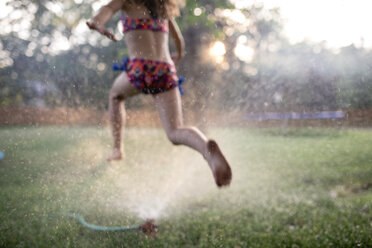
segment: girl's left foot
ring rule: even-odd
[[[114,149],[113,153],[105,159],[107,160],[105,161],[111,162],[109,161],[116,160],[121,160],[122,158],[122,152],[120,150],[116,149]]]

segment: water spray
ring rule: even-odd
[[[109,226],[100,226],[91,224],[85,221],[85,220],[81,215],[74,213],[66,213],[61,216],[65,216],[73,218],[77,220],[85,227],[95,231],[104,231],[108,232],[115,231],[119,232],[120,231],[124,232],[125,231],[142,231],[144,234],[152,236],[157,236],[158,230],[158,226],[154,224],[154,220],[152,219],[147,219],[145,223],[141,225],[119,226],[107,227]]]

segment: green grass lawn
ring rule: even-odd
[[[250,129],[238,128],[210,130],[209,135],[219,142],[232,166],[233,178],[231,186],[221,190],[216,187],[210,170],[203,158],[189,148],[170,145],[161,129],[129,128],[125,134],[125,160],[107,164],[103,159],[110,153],[111,141],[110,131],[106,128],[94,127],[1,127],[0,132],[0,149],[6,155],[0,162],[0,247],[372,247],[372,129]],[[137,231],[123,232],[99,232],[88,229],[75,220],[61,215],[70,212],[79,213],[91,224],[110,226],[141,224],[148,218],[154,218],[159,226],[159,234],[157,238],[147,236]]]

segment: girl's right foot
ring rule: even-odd
[[[226,186],[230,184],[232,177],[232,172],[230,167],[227,161],[220,150],[217,144],[214,140],[209,140],[207,143],[208,155],[209,159],[208,160],[210,166],[212,170],[215,181],[218,187]]]
[[[121,160],[122,158],[122,152],[120,150],[116,149],[114,149],[113,153],[105,159],[107,160],[105,161],[111,162],[109,161],[116,160]]]

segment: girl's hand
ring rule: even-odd
[[[93,21],[90,20],[86,22],[87,25],[90,29],[98,31],[98,32],[107,37],[115,42],[117,42],[117,40],[114,35],[103,26],[100,25]]]

